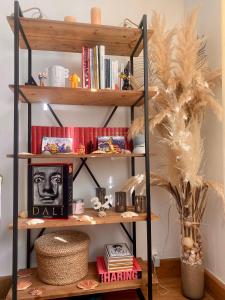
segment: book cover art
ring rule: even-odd
[[[134,262],[133,267],[131,270],[109,271],[107,269],[105,265],[104,258],[105,257],[97,257],[97,270],[99,278],[99,281],[104,283],[109,282],[119,281],[130,280],[134,280],[141,279],[142,277],[142,271],[141,267],[136,258],[134,258]]]
[[[116,244],[109,244],[105,245],[105,247],[106,253],[108,258],[114,258],[121,257],[119,258],[127,257],[131,257],[132,255],[132,254],[128,247],[126,243],[118,243]]]
[[[32,180],[28,195],[28,218],[55,218],[59,219],[68,218],[68,216],[72,214],[73,183],[73,164],[30,164],[28,170],[29,176]]]
[[[54,137],[48,137],[44,136],[42,139],[41,153],[42,152],[50,152],[51,154],[64,153],[71,153],[73,150],[73,142],[72,138]]]
[[[121,149],[125,149],[125,137],[123,136],[100,136],[97,138],[98,142],[98,149],[107,153],[121,153]]]

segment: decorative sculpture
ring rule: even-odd
[[[77,88],[80,82],[80,77],[75,73],[73,73],[70,77],[69,75],[69,79],[71,83],[71,87],[73,88]]]

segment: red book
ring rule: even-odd
[[[106,267],[105,264],[104,257],[97,257],[97,263],[96,261],[97,266],[97,270],[100,282],[106,283],[108,282],[121,281],[130,280],[134,280],[141,279],[142,277],[142,270],[136,258],[134,256],[133,261],[134,263],[133,268],[132,270],[128,270],[113,272],[109,272]]]
[[[41,146],[43,134],[43,131],[41,126],[37,126],[37,141],[36,145],[37,153],[41,153]]]
[[[36,144],[37,140],[36,133],[36,126],[32,126],[32,135],[31,139],[32,143],[32,150],[31,150],[33,154],[37,154],[38,153],[37,151]]]

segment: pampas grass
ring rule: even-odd
[[[213,189],[222,200],[225,209],[225,204],[223,187],[218,183],[211,181],[207,181],[199,175],[204,151],[203,139],[201,135],[201,129],[206,109],[210,109],[221,122],[223,115],[222,107],[216,99],[213,90],[221,81],[221,71],[211,71],[207,65],[206,42],[205,37],[198,37],[196,28],[198,12],[196,8],[184,21],[180,26],[171,30],[166,30],[165,19],[157,13],[153,13],[151,21],[151,28],[154,32],[149,46],[149,71],[151,80],[149,82],[150,88],[153,82],[157,87],[157,94],[150,101],[149,127],[152,134],[155,135],[165,154],[159,153],[158,157],[160,164],[159,174],[151,173],[151,185],[162,188],[169,192],[175,200],[180,217],[182,237],[187,237],[194,241],[192,252],[197,254],[195,258],[189,256],[184,244],[182,250],[182,260],[189,264],[202,263],[200,226],[206,207],[208,190]],[[144,193],[145,185],[145,178],[139,175],[131,178],[121,189],[131,193],[135,190]],[[129,131],[130,138],[144,131],[144,124],[143,109],[134,121]],[[136,84],[139,88],[143,86],[142,69],[138,68],[140,61],[136,65],[137,75]]]

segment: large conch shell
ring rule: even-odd
[[[91,290],[96,288],[99,284],[97,281],[93,280],[82,280],[84,281],[80,281],[77,286],[79,288],[85,290]]]

